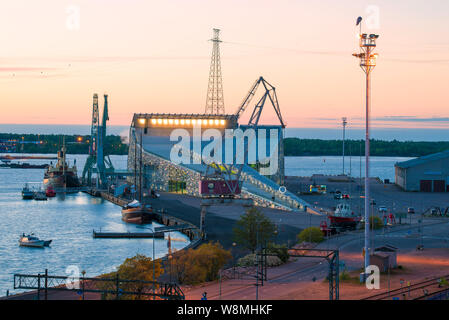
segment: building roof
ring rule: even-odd
[[[398,248],[388,244],[375,248],[375,250],[373,251],[378,252],[395,252],[399,249]]]
[[[373,257],[377,257],[383,260],[387,260],[389,259],[389,255],[383,252],[375,252],[375,253],[370,255],[371,259]]]
[[[449,150],[445,150],[445,151],[440,152],[420,157],[406,161],[402,162],[395,163],[395,167],[406,168],[408,168],[427,163],[427,162],[448,158],[449,160]]]
[[[160,119],[164,118],[169,119],[167,118],[192,119],[215,119],[236,120],[237,116],[233,114],[202,114],[184,113],[180,114],[174,113],[135,113],[133,119],[134,120],[137,118],[153,118]]]

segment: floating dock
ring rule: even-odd
[[[146,232],[126,232],[122,233],[118,232],[97,232],[93,229],[93,238],[164,238],[164,232],[144,233]]]

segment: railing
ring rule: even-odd
[[[96,278],[57,276],[50,276],[46,270],[44,274],[31,275],[27,274],[14,274],[14,289],[26,289],[37,290],[37,299],[40,300],[43,293],[45,301],[48,297],[48,291],[70,291],[75,292],[84,297],[84,293],[89,292],[99,293],[110,298],[120,299],[123,296],[131,295],[139,298],[150,297],[157,297],[164,300],[184,300],[185,296],[180,287],[174,283],[164,283],[156,281],[149,281],[120,279],[118,275],[114,278]]]

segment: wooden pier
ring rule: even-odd
[[[154,217],[152,219],[158,223],[159,223],[165,226],[155,228],[155,239],[160,231],[162,234],[161,239],[163,236],[164,232],[178,231],[186,235],[190,239],[191,243],[186,248],[196,247],[201,241],[203,237],[197,226],[183,220],[167,214],[161,210],[153,213]],[[93,196],[102,198],[110,202],[122,207],[129,203],[132,200],[116,197],[106,191],[90,187],[85,192]],[[95,232],[94,230],[94,238],[153,238],[152,233],[136,233],[137,237],[132,233],[126,233],[122,234],[118,233],[111,233]]]
[[[118,232],[97,232],[93,229],[93,238],[126,238],[130,239],[133,238],[156,238],[163,239],[164,237],[164,232],[156,232],[152,233],[142,232],[122,232],[124,233]]]

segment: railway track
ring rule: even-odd
[[[443,288],[440,286],[438,280],[443,279],[449,282],[449,274],[441,277],[437,277],[426,280],[412,284],[409,286],[406,285],[401,288],[399,288],[366,297],[360,300],[391,300],[395,297],[404,300],[420,300],[427,299],[437,294],[441,294],[449,290],[449,287]]]
[[[268,278],[267,282],[275,283],[276,282],[290,277],[295,274],[299,275],[304,277],[313,273],[316,267],[320,266],[320,262],[310,262],[304,264],[298,271],[298,269],[286,272],[276,276]],[[237,287],[230,290],[223,291],[223,295],[228,295],[240,292],[245,289],[254,288],[255,286],[255,276],[248,276],[247,274],[247,278],[240,280],[251,281],[251,282]],[[219,298],[219,294],[211,294],[208,299],[215,299]]]

